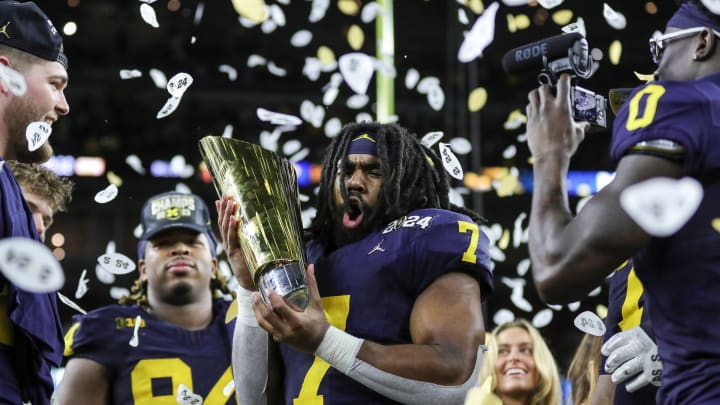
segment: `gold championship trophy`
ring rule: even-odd
[[[240,220],[238,237],[249,271],[265,302],[269,305],[267,291],[272,290],[297,307],[304,310],[309,298],[305,272],[307,262],[303,243],[297,180],[294,167],[289,161],[257,145],[237,140],[215,136],[207,136],[199,141],[200,152],[212,175],[213,183],[218,194],[232,196],[239,206],[238,213]]]

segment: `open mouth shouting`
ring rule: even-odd
[[[348,229],[354,229],[358,228],[361,224],[363,219],[363,205],[359,197],[352,196],[347,198],[348,199],[345,205],[345,211],[343,215],[343,226]]]

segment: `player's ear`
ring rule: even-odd
[[[717,38],[714,33],[712,29],[706,27],[702,34],[697,46],[694,54],[693,59],[697,61],[703,61],[709,58],[713,53],[717,42]]]
[[[138,272],[139,270],[141,280],[146,281],[147,279],[146,267],[146,263],[144,259],[139,259],[138,262]]]
[[[213,265],[212,270],[212,279],[216,279],[219,268],[219,263],[217,258],[213,258],[212,261]]]

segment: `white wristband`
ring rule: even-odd
[[[236,290],[237,308],[237,321],[247,326],[255,327],[259,327],[252,308],[252,291],[247,290],[242,287],[238,286]]]
[[[318,357],[326,361],[333,367],[342,373],[347,374],[354,362],[364,340],[356,337],[355,337],[331,325],[327,330],[320,344],[314,354]]]

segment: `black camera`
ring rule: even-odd
[[[607,127],[607,98],[575,84],[580,79],[587,79],[594,73],[593,66],[594,61],[590,55],[588,42],[580,33],[569,33],[551,37],[516,48],[506,53],[503,58],[503,67],[507,73],[517,73],[540,70],[538,77],[539,82],[555,88],[559,75],[563,73],[569,73],[573,75],[570,94],[574,119],[578,121],[586,121],[596,126]]]

